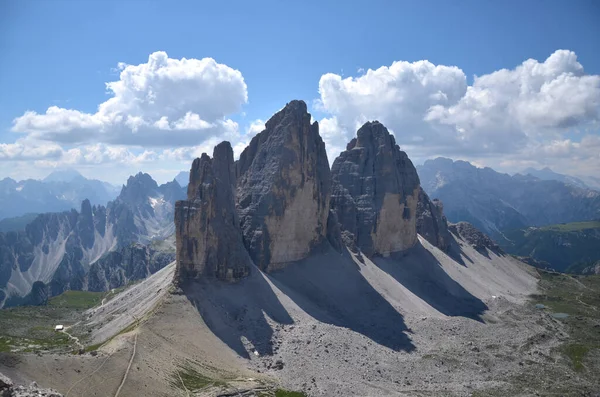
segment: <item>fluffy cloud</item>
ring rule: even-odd
[[[36,142],[29,140],[23,139],[13,143],[0,143],[0,161],[24,161],[42,159],[56,159],[62,156],[63,152],[62,148],[58,145],[52,143],[42,142]]]
[[[378,119],[394,132],[399,143],[408,150],[411,156],[421,158],[443,155],[473,159],[506,157],[531,160],[528,156],[535,156],[538,164],[548,163],[548,159],[567,155],[571,162],[576,158],[600,169],[600,161],[595,153],[586,148],[598,135],[589,134],[576,143],[569,136],[581,131],[598,131],[600,124],[600,75],[587,75],[572,51],[558,50],[543,62],[530,59],[510,70],[504,69],[474,78],[473,84],[469,86],[462,70],[452,66],[435,65],[427,61],[409,62],[395,62],[390,66],[368,71],[361,76],[344,78],[334,74],[322,75],[319,84],[320,98],[316,101],[319,109],[331,115],[321,121],[321,130],[328,147],[330,157],[334,158],[345,143],[353,137],[358,126],[368,120]],[[499,160],[487,160],[488,164],[508,164]]]
[[[569,51],[561,50],[555,52],[543,63],[530,59],[512,70],[501,70],[476,78],[473,84],[459,102],[450,106],[434,105],[427,113],[426,120],[451,126],[461,133],[461,137],[475,141],[491,139],[493,143],[513,143],[505,146],[512,149],[515,144],[539,135],[555,137],[567,128],[577,128],[592,125],[600,120],[600,76],[585,76],[582,65],[578,63],[575,53]]]
[[[394,62],[390,67],[384,66],[374,70],[369,70],[364,74],[356,78],[350,77],[343,79],[338,75],[330,73],[322,76],[319,83],[320,98],[317,102],[317,108],[334,116],[321,122],[327,146],[336,149],[344,146],[355,134],[358,127],[368,120],[379,120],[402,137],[402,142],[414,142],[423,141],[435,133],[431,128],[423,129],[425,116],[431,107],[435,105],[448,106],[456,103],[466,94],[467,82],[464,73],[456,67],[435,65],[427,61],[411,62]]]
[[[51,143],[29,140],[21,140],[11,144],[0,144],[0,161],[7,161],[23,163],[34,159],[36,166],[53,168],[61,166],[81,166],[107,164],[116,165],[132,165],[156,161],[160,157],[153,151],[144,150],[136,152],[125,147],[113,146],[102,144],[87,145],[66,150],[58,145]]]
[[[137,65],[119,64],[120,80],[107,83],[106,87],[112,97],[98,106],[97,112],[93,114],[52,106],[43,115],[30,110],[14,120],[12,131],[28,134],[31,138],[69,144],[102,143],[149,147],[167,147],[197,145],[212,137],[235,134],[238,125],[226,116],[240,111],[242,105],[247,102],[247,88],[241,72],[210,58],[199,59],[172,59],[164,52],[155,52],[149,56],[148,62]]]

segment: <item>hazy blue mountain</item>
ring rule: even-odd
[[[580,179],[589,186],[593,189],[598,190],[600,191],[600,177],[598,176],[585,176],[579,175],[578,178]]]
[[[580,188],[587,189],[591,188],[582,180],[576,177],[568,175],[557,173],[553,171],[548,167],[539,170],[532,168],[528,168],[524,170],[521,174],[526,175],[531,175],[540,179],[545,180],[554,180],[566,183]]]
[[[73,169],[66,169],[54,171],[42,180],[44,182],[70,182],[76,179],[81,178],[85,178],[77,171]]]
[[[177,174],[177,175],[174,179],[178,182],[180,186],[185,187],[189,184],[189,171],[181,171],[181,172]]]
[[[105,205],[119,194],[119,188],[105,182],[85,178],[76,171],[71,170],[55,171],[43,180],[35,180],[31,179],[20,181],[16,181],[10,178],[0,179],[0,219],[19,216],[29,213],[39,213],[63,211],[79,207],[81,202],[85,199],[96,205]]]
[[[479,169],[466,161],[455,161],[445,158],[438,158],[427,162],[417,168],[423,189],[427,192],[430,197],[440,199],[444,205],[444,212],[450,222],[467,221],[499,240],[503,231],[523,228],[527,226],[539,226],[560,223],[591,220],[600,218],[600,192],[588,189],[583,189],[568,183],[555,180],[543,180],[534,176],[517,174],[513,176],[497,172],[489,167]]]

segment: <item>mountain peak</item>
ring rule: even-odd
[[[76,179],[84,178],[77,170],[70,168],[66,169],[53,171],[47,176],[42,180],[45,182],[71,182]]]
[[[189,177],[190,175],[189,171],[181,171],[175,176],[174,180],[178,182],[181,187],[186,187],[189,183]]]
[[[303,120],[306,116],[308,119],[308,123],[310,123],[310,114],[308,113],[307,106],[305,102],[301,100],[292,100],[284,106],[281,110],[276,113],[265,123],[265,127],[267,130],[271,130],[280,125],[282,121],[286,118],[291,117],[290,120]]]
[[[332,175],[333,191],[331,199],[331,208],[335,211],[342,230],[351,234],[354,243],[369,257],[376,255],[388,255],[395,252],[404,251],[417,243],[417,235],[415,223],[419,188],[419,178],[415,168],[405,152],[401,151],[394,138],[383,124],[375,121],[365,123],[357,132],[357,137],[352,139],[345,150],[335,159],[331,171]]]
[[[138,174],[129,177],[126,184],[122,188],[119,198],[120,199],[127,202],[138,202],[141,200],[145,201],[148,197],[156,195],[158,188],[158,184],[149,174],[140,172]]]

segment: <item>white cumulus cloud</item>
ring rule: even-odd
[[[53,106],[48,108],[45,113],[39,114],[30,110],[14,120],[12,130],[37,139],[69,144],[101,143],[149,147],[167,147],[197,145],[210,138],[235,133],[237,124],[226,117],[239,111],[247,101],[247,87],[241,72],[210,58],[198,59],[171,59],[164,51],[150,54],[147,62],[137,65],[119,64],[120,73],[119,80],[107,83],[106,88],[112,97],[99,105],[96,114]]]
[[[600,75],[586,75],[575,53],[559,49],[542,62],[530,58],[513,69],[503,69],[476,77],[470,86],[463,71],[455,66],[435,65],[428,61],[398,62],[372,70],[358,76],[345,78],[331,73],[322,76],[319,83],[320,98],[315,102],[318,109],[329,115],[321,121],[321,132],[328,146],[329,155],[334,158],[354,135],[358,127],[368,120],[378,120],[385,124],[411,156],[422,159],[439,155],[471,159],[492,165],[522,160],[531,163],[532,159],[539,165],[547,165],[551,158],[568,155],[571,164],[562,163],[563,168],[577,172],[578,164],[587,164],[585,170],[600,169],[600,161],[597,155],[586,148],[597,136],[600,125]],[[573,135],[578,133],[581,138],[574,140]]]

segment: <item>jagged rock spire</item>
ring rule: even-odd
[[[235,175],[232,149],[229,142],[222,142],[214,148],[212,160],[205,152],[201,157],[194,160],[190,173],[190,180],[187,200],[177,202],[175,212],[177,260],[176,282],[204,277],[214,277],[224,280],[232,281],[248,275],[251,260],[244,246],[236,212],[234,195]]]
[[[238,210],[245,245],[256,265],[266,271],[307,257],[313,248],[321,243],[326,237],[330,195],[330,171],[324,143],[320,136],[317,122],[312,123],[304,101],[293,100],[266,122],[266,129],[253,138],[250,144],[242,153],[236,165]]]
[[[447,220],[443,212],[443,203],[437,199],[431,200],[421,187],[419,190],[419,198],[417,208],[417,220],[416,222],[417,232],[430,243],[445,251],[450,247],[451,236],[448,227]]]
[[[415,168],[405,152],[401,151],[394,138],[380,122],[366,122],[358,131],[357,135],[335,161],[332,167],[332,177],[333,191],[331,201],[331,207],[336,213],[343,230],[352,234],[356,245],[367,255],[385,255],[412,247],[417,241],[416,222],[416,211],[419,189],[419,179]]]

